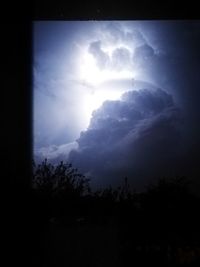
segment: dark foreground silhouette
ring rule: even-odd
[[[147,187],[144,192],[136,193],[130,187],[126,177],[122,186],[115,189],[110,187],[103,190],[92,192],[89,185],[89,180],[78,172],[71,164],[61,162],[58,166],[53,166],[45,160],[41,165],[34,165],[32,195],[34,225],[39,233],[37,236],[36,247],[32,252],[32,262],[37,266],[85,266],[89,267],[104,266],[169,266],[200,266],[200,221],[199,217],[200,199],[191,193],[186,178],[160,179],[158,183]]]

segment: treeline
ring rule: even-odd
[[[96,191],[92,191],[90,187],[90,181],[69,163],[60,162],[56,167],[46,160],[39,164],[33,164],[32,191],[34,202],[35,213],[38,219],[39,229],[42,221],[45,227],[50,224],[57,225],[56,227],[81,227],[82,231],[89,226],[109,227],[117,229],[118,235],[121,266],[129,266],[129,262],[133,262],[138,266],[146,265],[151,263],[155,266],[177,266],[187,263],[191,266],[199,266],[200,260],[200,231],[199,227],[200,223],[199,215],[200,207],[200,198],[190,193],[189,179],[182,177],[170,178],[162,178],[155,184],[150,185],[142,192],[136,192],[130,186],[127,178],[124,179],[122,185],[117,188],[110,187]]]
[[[69,163],[60,162],[56,167],[45,159],[40,165],[33,164],[33,177],[32,182],[33,194],[40,203],[41,209],[44,208],[44,213],[48,218],[59,216],[61,217],[66,215],[79,217],[84,216],[88,218],[103,217],[109,217],[114,216],[121,221],[131,221],[132,216],[133,218],[144,216],[148,219],[149,224],[155,220],[164,222],[168,221],[168,227],[176,227],[181,228],[182,225],[188,224],[192,224],[193,228],[197,227],[198,219],[197,220],[200,204],[200,199],[191,193],[189,187],[189,180],[184,177],[168,178],[162,178],[155,184],[149,185],[144,192],[139,193],[135,191],[129,186],[128,180],[126,177],[120,187],[116,188],[109,187],[101,190],[92,191],[90,187],[90,181]]]

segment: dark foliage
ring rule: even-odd
[[[199,216],[200,200],[190,192],[188,179],[181,177],[171,179],[163,178],[159,180],[157,184],[152,184],[148,186],[144,192],[136,192],[130,188],[127,177],[121,186],[115,189],[111,187],[93,192],[90,188],[88,179],[69,163],[61,163],[55,166],[45,161],[40,164],[33,166],[33,194],[37,203],[37,207],[40,211],[41,217],[48,223],[45,225],[54,225],[54,229],[75,229],[72,231],[84,231],[89,231],[88,227],[100,229],[117,229],[117,239],[119,244],[120,266],[129,266],[130,261],[136,266],[151,264],[155,266],[178,266],[186,263],[195,265],[199,262],[198,250],[200,246]],[[71,254],[76,255],[75,250]],[[93,237],[88,236],[89,239]]]
[[[89,179],[86,179],[84,175],[80,174],[77,169],[72,167],[72,164],[68,163],[64,163],[61,161],[56,167],[52,164],[47,162],[46,158],[42,163],[36,166],[34,162],[33,165],[34,169],[33,174],[33,185],[36,189],[45,194],[53,195],[64,194],[72,196],[81,196],[85,193],[90,192]]]

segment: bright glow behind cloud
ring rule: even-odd
[[[132,79],[135,73],[136,72],[128,70],[125,65],[125,69],[121,71],[117,71],[108,67],[109,68],[99,69],[98,67],[93,56],[86,51],[83,51],[83,53],[81,56],[80,64],[79,69],[80,80],[84,81],[92,85],[93,86],[97,86],[104,82],[108,80],[119,79]]]
[[[39,22],[34,25],[34,133],[35,147],[58,145],[73,141],[79,136],[80,132],[88,127],[93,111],[99,108],[105,100],[115,100],[119,99],[122,93],[129,90],[137,90],[133,85],[132,80],[140,80],[142,71],[138,68],[133,60],[134,53],[134,49],[143,42],[138,34],[133,34],[134,28],[128,29],[124,22],[116,22],[112,23],[108,22],[89,22],[81,23],[77,22],[71,23],[67,22],[63,23],[59,22],[53,23]]]
[[[84,45],[86,46],[79,47],[79,52],[77,64],[77,71],[79,83],[83,86],[83,94],[81,95],[83,108],[82,109],[83,113],[82,114],[84,124],[88,126],[93,111],[97,109],[101,106],[104,101],[109,100],[116,100],[120,98],[122,91],[118,88],[114,88],[111,82],[109,88],[104,86],[105,83],[111,81],[129,80],[131,84],[132,79],[136,77],[137,74],[133,67],[125,64],[123,66],[120,70],[116,69],[110,60],[102,69],[98,67],[95,56],[88,52],[88,46]],[[118,47],[113,45],[104,46],[104,52],[107,54],[109,59],[112,59],[112,54]],[[122,49],[122,45],[118,46]],[[130,88],[125,89],[129,90]]]
[[[104,101],[109,100],[116,100],[120,98],[121,94],[121,92],[116,90],[109,90],[111,91],[103,90],[98,90],[93,93],[88,94],[84,97],[83,110],[83,120],[85,120],[85,125],[87,125],[88,127],[92,114],[92,112],[100,107]]]

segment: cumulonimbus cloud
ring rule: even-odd
[[[102,50],[101,45],[101,41],[94,41],[96,42],[92,42],[89,47],[88,51],[93,55],[96,60],[97,66],[101,69],[106,68],[109,63],[109,59],[110,61],[108,54]]]
[[[154,90],[143,89],[139,91],[129,91],[122,95],[121,100],[115,101],[106,101],[98,110],[94,111],[90,124],[87,130],[82,132],[78,140],[78,149],[73,151],[69,155],[69,160],[73,162],[82,172],[90,174],[92,178],[92,183],[97,183],[102,185],[115,184],[119,183],[124,176],[130,176],[132,184],[139,185],[143,184],[147,176],[159,175],[161,169],[169,165],[178,150],[179,138],[178,124],[179,122],[179,110],[174,104],[172,96],[160,89]]]
[[[64,73],[69,79],[74,78],[72,70],[76,69],[75,58],[77,50],[73,53],[65,47],[72,47],[72,40],[81,45],[86,44],[96,61],[99,68],[112,66],[121,69],[122,61],[130,63],[139,75],[136,79],[148,82],[166,90],[170,94],[166,94],[163,90],[151,92],[151,90],[126,93],[120,101],[107,101],[102,107],[94,113],[88,130],[82,133],[78,141],[78,151],[70,153],[70,159],[77,163],[85,173],[90,173],[95,179],[106,183],[110,177],[109,184],[127,174],[135,182],[142,183],[142,175],[157,175],[160,169],[162,173],[167,174],[166,169],[172,169],[173,164],[178,165],[178,145],[180,141],[185,150],[185,162],[179,164],[183,170],[187,166],[188,172],[183,171],[184,175],[191,174],[191,171],[199,169],[198,157],[199,153],[199,100],[200,92],[199,87],[200,81],[199,77],[200,34],[198,21],[188,22],[163,21],[117,22],[99,22],[93,30],[81,22],[76,22],[76,29],[80,28],[76,35],[76,40],[64,33],[59,26],[55,28],[52,35],[52,26],[47,22],[47,29],[38,25],[38,32],[35,44],[35,59],[36,65],[34,75],[34,84],[36,104],[35,108],[37,120],[35,124],[34,139],[37,148],[43,156],[53,158],[59,157],[57,152],[62,151],[63,147],[58,145],[74,140],[81,129],[79,117],[80,112],[78,95],[82,94],[82,87],[68,82],[63,84],[60,74],[64,68]],[[136,83],[133,87],[129,80],[119,81],[106,81],[102,84],[102,88],[111,88],[127,90],[131,88],[138,90]],[[180,105],[184,119],[184,124],[180,133],[185,136],[184,142],[180,140],[179,125],[179,113],[174,102]],[[108,44],[116,48],[110,55],[104,49]],[[63,115],[65,120],[61,120],[54,110]],[[70,51],[63,57],[63,51],[60,47],[64,47],[64,51]],[[60,39],[59,50],[54,43],[58,43]],[[49,52],[45,53],[44,46],[48,48]],[[91,86],[83,82],[84,87]],[[56,144],[56,149],[50,146]],[[143,88],[150,88],[144,84]],[[76,123],[80,126],[74,127]],[[60,134],[62,128],[62,139]],[[53,42],[49,42],[49,37]],[[48,38],[44,38],[45,34]]]

